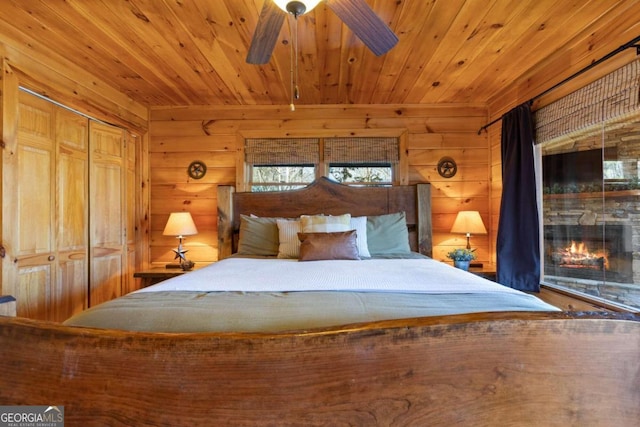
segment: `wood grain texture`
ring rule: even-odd
[[[244,138],[274,138],[308,136],[315,137],[346,136],[399,136],[403,148],[401,158],[407,177],[399,177],[402,184],[430,183],[432,187],[431,204],[433,215],[433,257],[446,262],[446,252],[466,244],[463,236],[451,234],[450,230],[457,212],[464,209],[478,210],[488,224],[490,219],[489,192],[489,153],[486,134],[477,135],[478,124],[487,120],[488,112],[482,105],[398,105],[331,105],[301,106],[295,113],[273,106],[243,107],[164,107],[151,109],[150,145],[151,179],[151,242],[152,262],[170,262],[173,243],[165,244],[161,235],[167,213],[177,210],[191,210],[201,234],[209,231],[214,240],[208,240],[205,234],[195,236],[199,242],[219,250],[217,230],[209,226],[216,223],[215,185],[231,185],[242,191]],[[453,157],[458,163],[458,173],[451,179],[442,178],[437,171],[437,163],[442,156]],[[201,157],[206,160],[208,171],[204,178],[196,181],[189,178],[186,171],[190,162]],[[481,262],[490,263],[490,243],[487,237],[480,236],[473,241]],[[190,254],[195,261],[207,262],[214,261],[215,251],[196,251],[197,245]],[[233,156],[235,164],[228,163]],[[197,259],[195,255],[209,258]]]
[[[71,425],[331,425],[469,425],[543,425],[547,426],[590,425],[635,426],[640,416],[640,388],[636,387],[640,370],[640,322],[631,318],[614,320],[614,315],[581,315],[526,313],[464,315],[383,322],[326,330],[276,334],[155,334],[73,328],[22,319],[0,317],[0,341],[3,366],[10,366],[0,378],[0,401],[20,405],[54,402],[65,407],[65,421]]]
[[[302,189],[278,192],[233,192],[230,187],[219,187],[218,222],[218,231],[219,257],[227,257],[238,249],[233,246],[237,241],[242,215],[256,215],[260,217],[280,217],[295,218],[301,215],[323,214],[330,215],[340,215],[348,213],[353,217],[360,216],[382,215],[404,211],[409,234],[409,243],[412,250],[430,256],[432,252],[430,191],[428,184],[386,187],[352,187],[334,182],[325,177],[321,177]]]
[[[636,36],[640,7],[636,0],[587,0],[578,2],[543,0],[491,0],[481,2],[458,0],[414,0],[394,1],[369,0],[365,2],[400,39],[385,55],[375,56],[336,15],[340,2],[321,2],[316,8],[298,19],[300,105],[344,104],[487,103],[504,93],[536,94]],[[121,119],[143,127],[144,106],[199,105],[279,105],[286,109],[290,101],[290,46],[292,42],[288,22],[276,22],[273,55],[268,63],[260,66],[245,62],[262,8],[271,10],[271,0],[193,0],[185,3],[171,0],[85,1],[48,2],[7,0],[0,11],[0,42],[6,46],[6,58],[24,68],[25,75],[32,77],[37,70],[50,80],[31,79],[36,88],[82,104],[101,114],[110,109]],[[37,63],[47,64],[52,60],[63,65],[50,70],[38,70]]]

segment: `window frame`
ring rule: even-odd
[[[309,132],[255,131],[238,131],[237,136],[237,149],[238,153],[236,167],[236,191],[249,192],[254,184],[252,180],[252,165],[246,162],[244,150],[246,139],[257,138],[271,138],[275,139],[290,138],[320,138],[320,158],[315,170],[315,178],[317,179],[323,176],[329,177],[329,164],[324,161],[324,139],[339,137],[359,137],[366,138],[393,137],[398,139],[398,154],[399,158],[397,163],[392,163],[392,186],[409,184],[408,158],[407,151],[407,129],[364,129],[356,132],[350,131],[321,130]],[[345,185],[362,185],[359,183],[345,183]]]

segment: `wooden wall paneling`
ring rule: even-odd
[[[170,168],[184,165],[184,171],[188,167],[191,162],[197,160],[205,163],[208,169],[235,167],[236,155],[235,150],[226,151],[224,150],[214,150],[206,151],[201,148],[199,150],[179,152],[161,153],[154,154],[150,159],[150,166],[152,169],[159,168]]]
[[[15,293],[15,285],[17,281],[17,270],[12,260],[10,243],[15,241],[18,230],[14,227],[7,226],[9,219],[15,219],[15,207],[17,203],[17,193],[10,188],[16,189],[16,180],[15,167],[17,160],[15,153],[17,153],[18,102],[19,86],[18,78],[3,56],[0,62],[0,128],[3,146],[1,151],[2,157],[0,164],[0,171],[1,175],[0,192],[2,203],[0,207],[0,240],[4,254],[0,259],[0,294],[11,295]],[[0,53],[4,53],[4,49],[0,45]]]
[[[164,184],[178,184],[189,183],[190,181],[187,176],[186,172],[188,164],[183,167],[177,167],[162,169],[150,169],[150,179],[152,183],[152,187],[155,183]],[[199,182],[213,184],[222,184],[231,185],[235,184],[236,172],[235,167],[230,168],[220,168],[208,170],[206,176],[199,180]]]
[[[365,104],[340,105],[334,104],[302,105],[296,106],[296,111],[291,112],[287,105],[260,105],[250,106],[228,105],[153,106],[150,110],[151,130],[153,130],[158,122],[179,122],[195,120],[206,122],[213,119],[218,120],[242,120],[252,124],[257,120],[276,117],[285,121],[299,120],[304,121],[321,118],[338,119],[358,119],[369,116],[378,117],[394,117],[400,119],[404,117],[474,117],[486,115],[487,109],[485,103],[457,103],[453,104]]]
[[[141,135],[136,135],[136,187],[136,226],[135,235],[136,253],[135,268],[139,271],[143,271],[148,269],[150,261],[150,221],[151,217],[150,212],[150,194],[151,188],[149,174],[149,140],[148,133]],[[136,283],[137,287],[141,283]]]
[[[135,278],[133,276],[136,270],[136,240],[137,208],[139,195],[137,191],[137,174],[136,170],[137,158],[137,146],[139,137],[127,131],[125,135],[125,187],[124,191],[125,203],[124,208],[125,216],[124,220],[125,224],[125,235],[126,255],[125,274],[123,279],[122,294],[128,293],[137,289]]]
[[[501,137],[501,136],[501,123],[497,123],[487,131],[491,158],[490,159],[490,201],[489,205],[490,211],[490,230],[491,242],[490,252],[493,258],[491,262],[496,263],[496,244],[499,221],[502,189]]]
[[[445,261],[444,254],[454,246],[464,244],[464,236],[448,233],[455,215],[462,208],[479,210],[489,229],[489,153],[487,135],[477,135],[477,129],[487,121],[487,109],[478,105],[406,105],[302,106],[293,113],[280,106],[232,107],[227,108],[198,106],[152,109],[150,114],[151,212],[151,260],[158,263],[170,261],[175,243],[161,234],[170,211],[187,209],[198,213],[194,218],[200,231],[200,221],[213,224],[219,202],[202,194],[209,192],[208,186],[233,185],[244,180],[243,151],[244,139],[253,137],[356,136],[399,136],[407,154],[403,183],[432,182],[432,209],[434,218],[441,216],[442,220],[434,224],[434,255]],[[203,232],[189,239],[191,260],[199,253],[209,257],[201,262],[215,261],[218,239],[217,230],[207,225]],[[455,178],[446,181],[437,174],[436,168],[439,157],[452,154],[458,161],[459,172]],[[197,181],[189,179],[186,173],[188,162],[200,156],[212,164],[204,178]],[[490,260],[488,236],[479,236],[475,241],[483,262]],[[239,186],[236,191],[245,190]]]
[[[409,170],[408,149],[407,147],[408,133],[403,131],[399,138],[399,149],[400,153],[405,153],[405,155],[401,155],[399,161],[397,168],[397,172],[398,176],[394,185],[409,185]],[[431,247],[431,242],[429,239],[428,247]],[[430,193],[429,195],[428,195],[430,200]]]
[[[251,190],[246,183],[250,177],[249,176],[249,172],[245,167],[245,138],[248,138],[249,136],[242,133],[238,133],[236,139],[236,173],[234,185],[237,192],[245,192]]]
[[[236,163],[235,143],[229,146],[228,141],[219,145],[217,134],[208,135],[204,132],[201,122],[190,122],[191,126],[197,126],[200,132],[198,136],[187,136],[173,135],[174,130],[170,131],[168,136],[159,137],[156,144],[156,138],[152,137],[153,146],[150,150],[149,162],[151,187],[150,191],[152,215],[150,225],[150,261],[158,263],[166,263],[173,260],[174,254],[172,250],[177,244],[174,237],[163,236],[162,231],[171,212],[186,211],[190,212],[198,229],[198,235],[189,237],[184,245],[189,251],[189,259],[197,263],[210,262],[217,259],[216,247],[208,243],[217,240],[217,222],[215,217],[217,184],[231,184],[235,183]],[[188,174],[188,166],[195,160],[204,162],[208,168],[205,176],[200,179],[193,179]],[[154,123],[152,127],[152,136],[160,129]],[[188,142],[184,145],[183,138]]]
[[[213,137],[208,135],[202,135],[190,137],[181,136],[177,139],[173,136],[154,136],[153,152],[161,152],[166,153],[173,152],[206,151],[225,151],[234,150],[236,138],[236,132],[226,134],[215,134]]]

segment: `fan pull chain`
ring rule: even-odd
[[[289,15],[290,23],[290,37],[292,41],[290,48],[290,110],[295,112],[295,106],[294,101],[300,98],[298,83],[298,39],[297,16],[292,14]]]
[[[299,71],[298,62],[299,58],[298,35],[298,26],[297,15],[295,18],[294,39],[295,61],[295,76],[294,95],[294,99],[298,100],[300,96],[299,91],[298,83],[299,79]]]

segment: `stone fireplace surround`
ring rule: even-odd
[[[625,251],[625,255],[613,254],[622,256],[624,260],[614,260],[612,267],[627,270],[603,272],[601,280],[593,271],[580,271],[576,274],[575,270],[547,266],[548,262],[547,254],[545,254],[544,282],[556,285],[625,305],[640,308],[640,190],[628,190],[599,193],[586,193],[545,195],[543,203],[543,224],[547,238],[557,225],[560,230],[570,230],[582,226],[601,229],[606,224],[605,235],[618,232],[623,234],[618,237],[623,241],[608,242],[619,246],[614,251]],[[549,243],[545,241],[544,248],[549,247]]]

